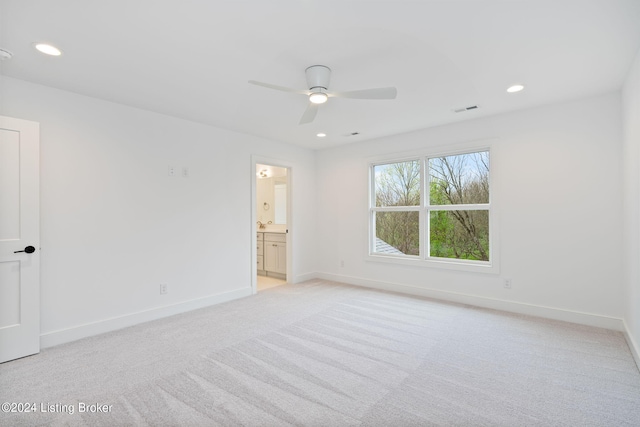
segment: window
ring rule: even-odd
[[[373,214],[376,244],[375,249],[384,244],[385,253],[389,253],[416,256],[420,255],[420,229],[419,231],[421,196],[421,167],[419,159],[407,161],[373,166],[373,174],[375,178],[374,193],[374,205]]]
[[[371,256],[394,260],[398,259],[466,265],[492,266],[492,248],[490,190],[490,162],[488,150],[441,156],[428,156],[395,162],[375,164],[371,165],[371,179],[372,193],[370,209],[370,226],[372,239],[369,252]]]

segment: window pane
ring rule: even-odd
[[[489,151],[479,152],[428,159],[430,183],[430,205],[469,204],[478,204],[489,203]]]
[[[375,188],[375,207],[402,206],[418,206],[420,203],[420,161],[411,161],[379,165],[374,166]]]
[[[375,212],[375,222],[376,238],[374,252],[383,254],[408,255],[419,255],[419,212],[415,211],[408,212]]]
[[[489,210],[454,210],[452,211],[430,211],[430,234],[429,238],[430,246],[430,256],[435,257],[489,261]]]

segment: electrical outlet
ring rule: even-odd
[[[160,284],[160,295],[163,295],[168,293],[168,285],[166,284]]]
[[[176,174],[176,167],[174,166],[169,165],[168,168],[168,176],[175,176]]]
[[[344,266],[344,260],[340,260],[340,267],[343,268]]]
[[[184,178],[188,178],[189,176],[189,171],[188,167],[182,167],[182,177]]]
[[[512,287],[512,283],[511,279],[505,279],[504,282],[504,288],[507,289],[511,289]]]

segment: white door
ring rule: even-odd
[[[0,116],[0,363],[10,360],[38,353],[40,349],[39,258],[39,123]]]

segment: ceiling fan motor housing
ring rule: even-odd
[[[327,90],[329,85],[331,72],[330,68],[322,65],[316,65],[308,67],[306,70],[305,69],[307,82],[309,90],[314,91],[320,91],[317,89]]]

